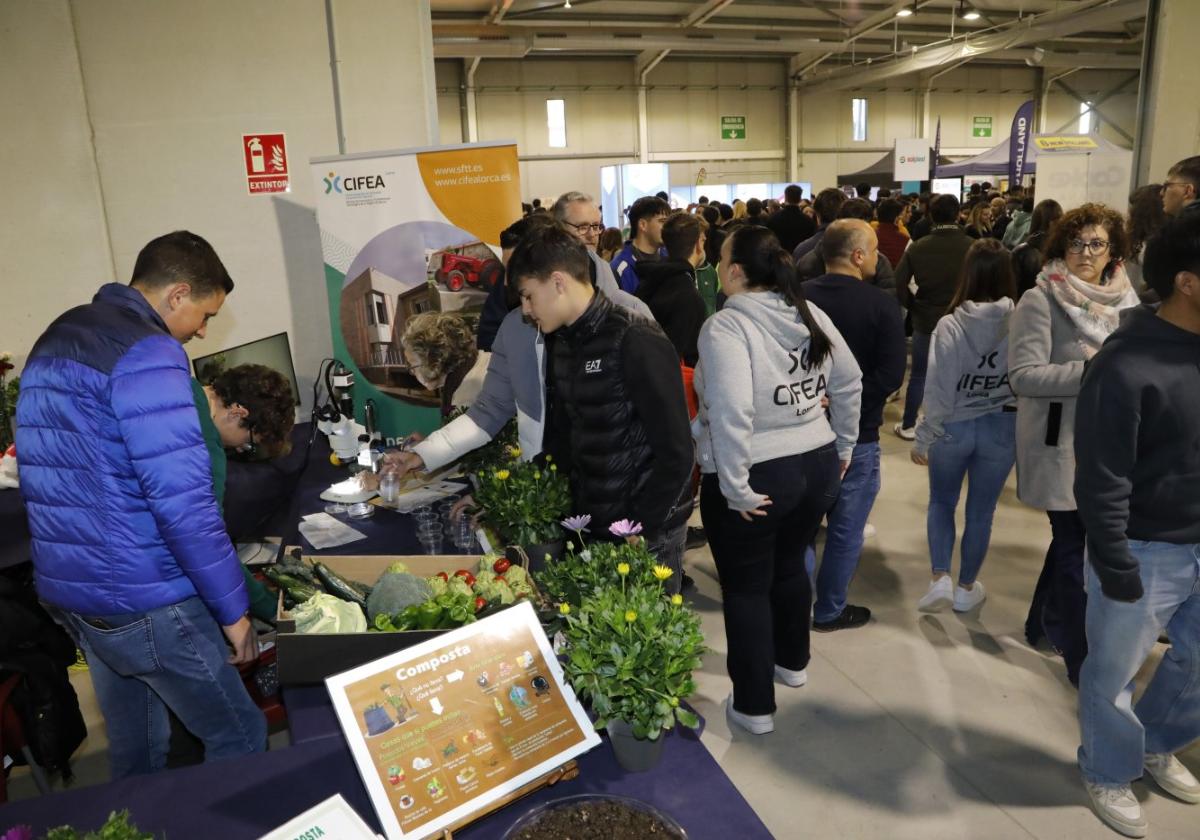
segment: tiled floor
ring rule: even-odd
[[[991,552],[981,575],[990,595],[978,613],[921,615],[914,609],[929,580],[925,536],[926,474],[908,460],[908,445],[885,433],[883,489],[871,520],[878,532],[869,542],[851,592],[852,602],[871,606],[875,617],[864,629],[814,635],[808,685],[798,689],[777,686],[778,710],[775,733],[758,737],[730,731],[720,707],[729,690],[718,586],[708,549],[689,552],[688,562],[699,589],[695,597],[712,651],[698,676],[699,691],[693,702],[709,721],[703,740],[776,837],[912,840],[1005,840],[1020,838],[1067,840],[1115,837],[1089,812],[1075,763],[1077,736],[1075,695],[1054,655],[1027,647],[1022,636],[1023,620],[1049,535],[1045,515],[1022,507],[1009,485],[997,511]],[[1143,801],[1155,840],[1200,839],[1200,809],[1171,800],[1152,786],[1137,783],[1134,790]],[[76,762],[80,785],[104,779],[104,730],[85,674],[75,675],[91,733]],[[10,788],[15,798],[34,794],[32,781],[18,770]],[[1200,748],[1194,746],[1182,759],[1200,773]]]

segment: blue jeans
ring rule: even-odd
[[[1200,737],[1200,544],[1186,545],[1129,540],[1130,555],[1139,562],[1144,595],[1135,603],[1114,601],[1103,594],[1099,579],[1089,565],[1085,573],[1088,597],[1086,619],[1088,654],[1082,665],[1079,692],[1081,742],[1077,757],[1085,779],[1107,785],[1127,784],[1142,775],[1144,753],[1174,753]],[[1165,627],[1172,643],[1139,702],[1132,707],[1133,679]]]
[[[961,547],[960,585],[974,584],[987,552],[995,509],[1000,495],[1015,462],[1015,413],[999,411],[966,420],[945,423],[945,434],[932,445],[929,451],[930,498],[927,517],[927,534],[933,572],[949,574],[956,537],[955,515],[965,475],[968,486],[964,529]]]
[[[166,765],[170,734],[168,707],[185,727],[205,744],[205,761],[263,751],[266,747],[266,719],[248,695],[237,670],[228,663],[228,648],[222,631],[198,596],[179,603],[135,614],[85,617],[68,611],[61,614],[86,655],[95,691],[107,728],[111,774],[114,779],[162,770]]]
[[[846,605],[848,587],[856,571],[863,546],[863,532],[881,485],[880,476],[880,444],[876,441],[856,445],[847,471],[842,480],[838,498],[827,515],[827,530],[820,568],[815,580],[816,598],[814,609],[814,622],[829,622],[840,616]],[[811,575],[810,554],[815,559],[815,550],[810,544],[805,559]]]
[[[912,362],[909,381],[906,392],[902,424],[903,428],[914,428],[918,418],[918,413],[922,403],[928,364],[928,356],[931,338],[930,334],[914,331],[912,337]]]

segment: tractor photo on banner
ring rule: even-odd
[[[311,160],[329,305],[334,356],[354,373],[353,401],[358,413],[369,398],[377,407],[379,431],[387,438],[437,426],[441,393],[421,381],[400,343],[408,323],[415,315],[432,311],[459,313],[474,331],[490,288],[504,280],[499,247],[499,233],[521,215],[517,146],[510,143],[487,143],[318,158]]]

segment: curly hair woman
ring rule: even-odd
[[[1044,633],[1065,658],[1069,680],[1076,685],[1086,650],[1084,619],[1086,600],[1083,577],[1085,533],[1074,497],[1075,462],[1074,449],[1075,408],[1085,364],[1118,325],[1120,311],[1139,303],[1122,264],[1130,247],[1122,215],[1104,205],[1087,203],[1064,214],[1051,229],[1044,248],[1044,263],[1034,288],[1022,297],[1009,323],[1009,366],[1011,388],[1018,398],[1017,427],[1017,461],[1018,495],[1021,501],[1048,514],[1053,534],[1026,623],[1026,639],[1033,645]]]
[[[478,396],[491,354],[478,351],[474,331],[461,315],[442,312],[425,312],[411,318],[406,326],[401,342],[405,358],[419,382],[429,391],[441,391],[441,407],[443,415],[449,415],[455,406],[470,406]]]

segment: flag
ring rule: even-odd
[[[1025,168],[1028,148],[1032,138],[1032,123],[1034,111],[1034,100],[1028,100],[1020,106],[1014,117],[1010,133],[1008,177],[1010,189],[1021,184]]]

